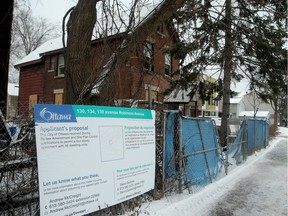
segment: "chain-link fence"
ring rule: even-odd
[[[166,115],[165,147],[164,154],[164,163],[165,165],[163,178],[164,184],[164,191],[167,193],[172,191],[176,191],[180,192],[185,189],[188,189],[189,193],[197,191],[205,185],[214,181],[221,168],[221,149],[218,145],[218,139],[216,127],[213,120],[198,118],[191,118],[183,117],[177,112],[167,112]]]
[[[244,121],[236,120],[230,120],[229,127],[228,145],[227,150],[219,146],[217,128],[213,120],[198,118],[190,118],[181,116],[177,111],[164,112],[161,108],[157,108],[156,113],[156,150],[155,189],[143,195],[116,205],[90,214],[95,216],[106,215],[118,215],[127,212],[136,212],[143,202],[155,199],[160,199],[164,195],[173,192],[181,192],[186,189],[190,193],[198,192],[204,186],[213,182],[223,174],[227,173],[233,166],[245,161],[247,157],[259,149],[267,146],[269,135],[269,122],[262,120],[248,120]],[[3,115],[1,116],[0,135],[0,215],[40,215],[39,204],[37,166],[37,161],[34,122],[29,119],[17,116],[9,119]]]
[[[269,120],[265,119],[248,119],[244,120],[238,120],[240,127],[236,134],[235,139],[229,143],[225,158],[226,158],[226,163],[230,170],[247,159],[247,157],[253,154],[259,150],[267,147],[269,140]]]
[[[166,120],[165,135],[165,144],[163,148],[164,156],[163,178],[164,192],[167,193],[174,191],[181,192],[185,189],[190,193],[199,191],[204,186],[213,182],[217,179],[228,173],[228,171],[246,160],[248,156],[253,154],[257,150],[264,148],[268,145],[269,133],[269,121],[261,119],[249,119],[245,120],[237,119],[229,119],[228,124],[228,137],[227,135],[228,146],[223,148],[218,143],[219,140],[216,126],[213,120],[201,118],[190,118],[181,116],[178,111],[171,111],[164,114]]]
[[[28,119],[15,116],[9,118],[4,116],[1,110],[0,111],[0,167],[0,215],[34,215],[38,210],[39,197],[38,194],[38,186],[37,167],[35,138],[34,127],[34,123]]]

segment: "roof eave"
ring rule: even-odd
[[[19,69],[22,67],[24,67],[40,63],[42,62],[42,61],[41,57],[40,59],[30,61],[14,65],[14,68]]]

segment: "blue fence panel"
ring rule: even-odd
[[[202,152],[201,151],[210,149],[217,148],[217,142],[216,129],[211,120],[190,119],[182,118],[182,126],[183,154],[187,155],[198,152],[200,152],[191,156],[187,157],[187,177],[192,185],[205,185],[212,181],[217,176],[219,163],[219,155],[217,149],[212,151]]]
[[[198,119],[198,121],[200,125],[202,137],[203,138],[204,150],[215,149],[204,153],[206,156],[208,163],[209,172],[211,179],[211,180],[215,179],[218,173],[220,161],[220,158],[218,150],[217,135],[216,127],[211,120],[203,120],[199,121]]]
[[[254,151],[265,147],[267,146],[269,137],[269,121],[262,119],[247,119],[248,145],[247,143],[248,149],[248,154],[253,154]]]
[[[266,120],[265,123],[265,127],[264,125],[265,129],[265,133],[264,137],[265,137],[264,141],[265,147],[268,145],[269,141],[269,137],[270,133],[269,135],[270,124],[269,120]]]
[[[243,136],[245,128],[243,126],[243,124],[242,124],[240,129],[237,134],[236,138],[233,143],[228,149],[228,153],[229,157],[231,154],[231,158],[234,158],[236,162],[236,165],[240,164],[243,160],[242,144],[244,136],[243,138]]]
[[[176,171],[175,164],[175,152],[174,148],[175,130],[175,123],[176,117],[178,114],[178,112],[169,111],[171,112],[167,113],[166,123],[165,136],[165,150],[164,154],[165,172],[166,178],[171,176],[175,175]]]

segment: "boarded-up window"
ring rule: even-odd
[[[29,98],[29,114],[32,115],[34,110],[34,105],[37,104],[37,98],[38,100],[37,94],[33,94],[35,95],[30,95]]]
[[[57,104],[63,104],[63,94],[55,94],[55,99],[54,103]]]
[[[63,104],[63,96],[64,90],[62,89],[54,89],[54,104]]]
[[[158,91],[152,90],[151,91],[151,99],[155,101],[158,101]],[[145,100],[149,101],[148,100],[149,92],[147,88],[145,91]]]

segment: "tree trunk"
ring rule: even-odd
[[[137,43],[145,41],[151,33],[157,26],[170,18],[187,0],[165,0],[151,12],[150,16],[142,22],[129,34],[128,34],[126,38],[110,58],[105,67],[104,67],[95,83],[93,83],[94,88],[99,92],[110,82],[110,80],[124,63],[128,61],[130,56],[132,52],[136,47]]]
[[[91,74],[93,73],[91,65],[91,39],[96,20],[96,4],[98,0],[79,0],[75,8],[72,12],[69,19],[67,26],[68,35],[67,42],[67,47],[65,55],[65,70],[66,86],[64,94],[65,94],[65,104],[85,104],[88,102],[81,99],[86,98],[82,95],[83,89],[91,80]]]
[[[223,53],[224,67],[224,72],[223,93],[223,106],[221,122],[220,133],[220,143],[222,147],[227,146],[227,136],[228,120],[230,112],[230,93],[231,77],[233,65],[233,51],[232,28],[231,30],[232,22],[232,9],[231,0],[226,0],[225,13],[225,45]]]
[[[6,111],[7,95],[8,80],[9,64],[9,60],[11,41],[11,33],[13,16],[13,12],[14,0],[6,0],[0,2],[0,56],[0,77],[1,75],[0,84],[0,107],[5,116]]]
[[[279,99],[277,95],[276,98],[275,96],[273,100],[274,106],[274,125],[277,126],[278,124],[278,112],[279,108],[278,103]]]

